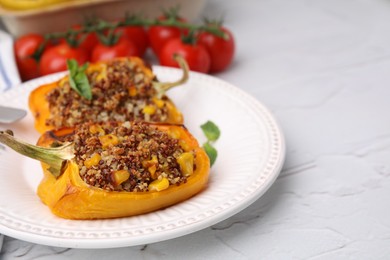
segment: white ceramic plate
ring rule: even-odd
[[[181,236],[206,228],[237,213],[258,199],[272,184],[280,171],[284,161],[285,145],[281,130],[268,110],[256,100],[236,87],[214,77],[191,72],[189,83],[172,90],[168,93],[185,116],[185,125],[202,144],[205,140],[199,126],[208,120],[215,122],[221,128],[221,136],[215,145],[219,153],[216,163],[212,168],[210,180],[207,189],[187,201],[153,213],[132,217],[107,220],[79,221],[61,219],[53,215],[46,206],[42,204],[36,194],[36,188],[42,176],[39,162],[21,156],[7,148],[0,149],[0,233],[20,239],[36,243],[54,246],[78,248],[108,248],[147,244]],[[0,95],[0,104],[27,109],[28,93],[39,85],[58,79],[64,73],[59,73],[31,81],[19,87]],[[36,142],[38,134],[33,128],[33,118],[29,115],[21,121],[12,125],[0,125],[0,129],[7,127],[12,128],[16,136],[32,143]],[[175,80],[181,76],[181,72],[176,69],[155,66],[154,70],[161,81]]]

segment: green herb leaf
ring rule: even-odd
[[[203,144],[203,148],[208,156],[210,160],[210,166],[211,166],[215,163],[218,153],[214,146],[211,144],[215,141],[220,137],[220,131],[217,125],[211,121],[207,121],[207,122],[200,126],[203,131],[203,132],[208,140],[207,142]]]
[[[207,121],[205,124],[201,125],[201,130],[202,128],[203,132],[209,141],[215,141],[219,138],[220,134],[220,131],[217,125],[216,125],[212,122],[211,121]]]
[[[216,149],[208,142],[203,145],[203,148],[208,156],[210,160],[210,166],[211,166],[215,163],[218,153]]]
[[[67,60],[67,65],[69,72],[69,81],[71,88],[75,90],[79,95],[89,100],[93,99],[92,98],[92,94],[91,87],[89,83],[88,78],[85,72],[86,68],[87,70],[88,65],[87,63],[80,67],[78,65],[77,61],[73,59],[69,59],[71,60]]]

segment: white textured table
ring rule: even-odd
[[[32,244],[6,237],[0,259],[133,259],[137,258],[152,259],[291,259],[390,259],[390,69],[390,2],[386,0],[264,0],[242,1],[210,0],[204,12],[211,17],[226,16],[226,24],[235,33],[238,49],[234,65],[227,71],[216,76],[233,83],[251,94],[271,109],[283,128],[287,142],[287,160],[279,178],[265,195],[242,212],[212,227],[177,239],[141,246],[116,249],[90,250],[55,248]]]

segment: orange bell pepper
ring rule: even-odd
[[[149,101],[150,105],[145,106],[143,110],[138,115],[129,113],[125,115],[125,121],[139,120],[153,122],[161,122],[175,124],[183,124],[183,117],[181,113],[170,99],[164,94],[168,89],[182,84],[186,82],[188,78],[188,67],[183,58],[177,55],[176,59],[183,70],[183,77],[176,82],[168,83],[158,82],[155,77],[151,69],[138,57],[118,58],[111,61],[102,61],[89,65],[85,73],[90,77],[94,77],[97,82],[107,79],[107,73],[110,73],[110,67],[115,62],[121,62],[130,67],[135,65],[143,75],[146,81],[151,83],[152,90],[146,93],[142,93],[144,100],[146,95],[151,95],[146,97]],[[38,87],[30,93],[29,100],[29,107],[35,119],[35,127],[38,132],[43,133],[49,130],[65,127],[72,127],[86,121],[101,122],[96,118],[88,118],[88,115],[102,109],[102,104],[97,105],[95,102],[87,102],[80,96],[73,97],[70,102],[88,103],[88,110],[84,111],[82,116],[74,120],[74,123],[64,122],[62,121],[60,125],[54,125],[47,120],[59,116],[53,113],[53,107],[51,107],[47,99],[49,93],[58,88],[62,88],[69,83],[69,76],[66,76],[55,82]],[[121,88],[128,88],[128,91],[125,103],[120,105],[125,108],[129,102],[135,104],[138,99],[137,95],[140,90],[136,88],[136,83],[132,86],[121,86]],[[167,110],[167,117],[163,120],[155,120],[144,117],[145,114],[152,114],[163,107]],[[115,118],[109,118],[110,121],[119,121]],[[100,112],[108,112],[107,107]],[[91,84],[92,90],[97,84]],[[133,76],[129,74],[129,78]],[[57,106],[57,103],[53,105]]]
[[[188,131],[185,127],[178,125],[150,124],[159,130],[167,133],[172,137],[178,139],[185,154],[189,151],[194,154],[193,161],[193,170],[185,182],[178,185],[172,184],[160,190],[135,192],[119,191],[109,191],[89,185],[80,177],[79,168],[73,157],[71,142],[56,148],[46,148],[58,143],[59,137],[73,134],[74,129],[68,128],[47,132],[41,136],[38,142],[38,146],[32,146],[15,139],[10,132],[0,132],[0,142],[4,143],[21,153],[42,161],[44,176],[38,188],[38,194],[41,199],[51,210],[57,216],[69,219],[101,219],[131,216],[150,212],[170,206],[185,200],[200,192],[207,185],[210,165],[208,156],[199,146],[197,141]]]

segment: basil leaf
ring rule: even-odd
[[[80,67],[80,71],[86,72],[85,71],[88,67],[89,64],[88,63],[85,63]]]
[[[76,75],[78,67],[78,64],[76,60],[72,59],[68,59],[67,62],[67,66],[70,73],[71,77],[74,77]]]
[[[201,125],[201,128],[206,137],[209,141],[215,141],[219,138],[220,134],[220,131],[217,125],[216,125],[212,122],[211,121],[207,121],[205,124]]]
[[[210,166],[211,166],[215,163],[218,153],[216,149],[209,143],[208,142],[203,145],[203,148],[208,156],[210,160]]]
[[[93,99],[92,98],[92,94],[91,89],[88,79],[88,78],[84,72],[80,73],[78,73],[75,77],[76,84],[78,87],[79,91],[80,91],[82,96],[89,100]]]
[[[67,65],[69,72],[69,82],[72,89],[76,91],[79,95],[89,100],[93,99],[92,98],[92,94],[91,87],[89,83],[88,78],[85,72],[88,66],[88,64],[84,64],[83,66],[79,67],[77,61],[73,59],[69,60],[67,60]]]

